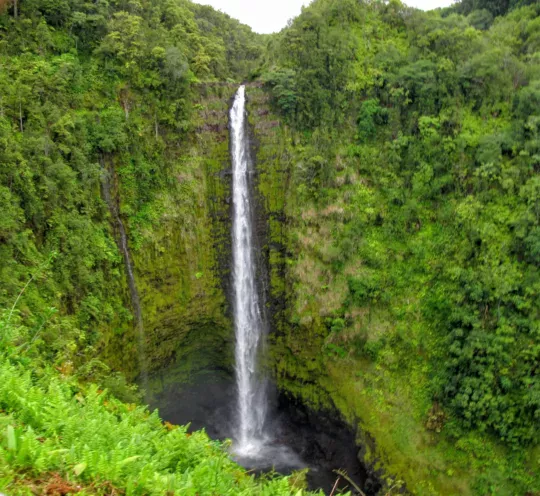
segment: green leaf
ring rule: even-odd
[[[118,463],[119,466],[123,466],[124,465],[132,462],[142,457],[140,456],[142,455],[137,455],[135,456],[129,457],[123,460]]]
[[[13,427],[14,426],[8,425],[6,435],[7,439],[8,449],[10,451],[16,451],[17,449],[17,441],[15,431]]]
[[[83,471],[87,468],[87,464],[83,462],[83,463],[78,464],[75,466],[73,470],[75,474],[76,475],[78,476],[82,474]]]

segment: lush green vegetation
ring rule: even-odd
[[[249,28],[209,8],[187,2],[77,2],[21,1],[3,7],[0,19],[0,307],[12,309],[0,328],[4,349],[0,358],[5,393],[2,400],[2,487],[9,494],[25,494],[72,490],[81,485],[86,493],[176,494],[289,494],[292,490],[284,480],[257,484],[226,457],[225,450],[199,433],[187,438],[184,428],[167,434],[156,414],[123,404],[97,389],[108,389],[127,402],[140,402],[139,394],[117,370],[135,378],[138,367],[129,296],[114,220],[101,189],[107,177],[113,203],[126,227],[142,294],[152,366],[159,367],[171,358],[190,326],[218,341],[229,327],[222,308],[224,298],[217,292],[206,200],[205,170],[215,168],[208,157],[222,144],[200,144],[202,114],[213,111],[213,99],[226,108],[231,89],[223,82],[242,78],[256,63],[261,51],[260,39]],[[182,248],[192,246],[194,236],[209,248],[194,253]],[[187,308],[191,292],[199,309]],[[192,342],[183,352],[200,351]],[[171,316],[174,303],[181,309]],[[219,335],[214,322],[223,326]],[[178,313],[187,320],[179,323]]]
[[[227,184],[221,175],[227,158],[226,107],[236,82],[250,75],[265,82],[265,89],[250,87],[250,120],[258,141],[259,185],[267,211],[274,317],[273,361],[280,386],[316,407],[335,407],[355,425],[368,461],[416,494],[523,494],[539,492],[540,346],[540,240],[540,8],[534,0],[464,0],[447,9],[427,13],[408,8],[398,1],[317,0],[277,36],[262,37],[223,14],[185,0],[128,1],[19,0],[3,6],[0,22],[0,308],[14,309],[3,318],[0,394],[2,444],[0,475],[5,491],[31,491],[34,484],[75,484],[91,494],[116,489],[132,494],[152,493],[287,494],[290,488],[286,479],[257,483],[226,459],[222,448],[199,434],[188,437],[182,427],[167,432],[155,414],[117,401],[102,388],[131,403],[140,397],[115,368],[135,378],[138,366],[125,269],[101,184],[108,177],[113,202],[126,226],[140,290],[152,367],[177,362],[173,382],[211,364],[231,367],[226,347],[230,329],[221,281],[227,236]],[[97,432],[80,418],[98,419],[104,428]]]
[[[82,355],[91,356],[106,342],[113,345],[120,339],[123,353],[134,348],[130,333],[132,319],[122,260],[112,233],[109,210],[99,191],[105,175],[110,175],[111,190],[129,234],[131,248],[136,250],[151,240],[153,251],[163,251],[164,240],[152,234],[155,224],[172,215],[171,201],[178,203],[184,231],[191,235],[189,220],[196,214],[201,193],[196,175],[185,162],[194,153],[189,142],[197,130],[198,114],[195,101],[203,83],[240,78],[254,66],[261,52],[261,41],[249,28],[212,9],[189,2],[123,2],[29,1],[10,5],[0,17],[0,163],[0,242],[0,306],[10,305],[31,275],[34,279],[17,306],[28,324],[38,331],[50,355],[61,354],[60,360],[85,361]],[[123,365],[134,376],[137,362],[132,360],[135,366]]]
[[[0,433],[0,491],[10,495],[53,494],[93,494],[160,495],[171,494],[194,495],[301,495],[306,493],[293,485],[301,483],[301,478],[272,477],[256,479],[230,459],[226,446],[209,439],[204,432],[187,433],[187,428],[162,423],[156,412],[150,413],[146,407],[123,403],[95,384],[81,383],[70,368],[65,367],[57,371],[39,354],[31,341],[31,335],[26,328],[14,324],[13,315],[4,314],[0,322]]]
[[[411,489],[422,494],[468,492],[483,494],[518,494],[538,490],[538,450],[540,418],[539,274],[540,62],[540,8],[537,2],[464,2],[444,11],[423,13],[398,3],[318,0],[272,42],[262,76],[271,92],[274,107],[294,131],[284,146],[291,152],[286,212],[291,226],[288,240],[290,285],[288,322],[277,341],[276,360],[283,387],[320,404],[327,394],[352,419],[359,417],[376,440],[389,449],[388,459],[400,459],[394,451],[407,450],[401,474]],[[474,475],[459,488],[451,485],[452,474],[467,470],[471,459],[486,459],[482,452],[501,453],[503,478],[494,477],[491,462],[468,469]],[[429,461],[427,445],[440,446]],[[406,476],[407,461],[420,465]],[[388,436],[390,425],[403,432]],[[366,420],[377,412],[378,420]]]

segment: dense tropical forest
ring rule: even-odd
[[[302,475],[256,477],[229,460],[225,444],[161,421],[145,404],[166,385],[160,371],[169,368],[168,382],[188,382],[211,365],[232,371],[230,314],[227,299],[229,216],[227,110],[239,82],[247,81],[248,108],[258,179],[271,320],[269,368],[281,393],[313,409],[339,416],[355,430],[361,461],[380,477],[382,494],[455,495],[534,495],[540,493],[540,172],[540,4],[533,0],[463,0],[448,8],[423,13],[396,0],[316,0],[278,34],[260,35],[222,13],[186,0],[14,0],[1,3],[0,25],[0,493],[15,494],[306,494]],[[148,374],[144,393],[134,384]],[[146,333],[138,335],[137,319]]]
[[[404,473],[416,462],[415,476],[426,470],[420,483],[430,486],[434,470],[440,470],[438,490],[441,494],[458,494],[463,490],[447,488],[445,479],[466,479],[479,468],[477,494],[525,494],[538,473],[539,397],[538,369],[539,293],[539,127],[539,3],[520,7],[501,2],[462,3],[441,12],[416,13],[397,2],[372,7],[355,1],[316,2],[271,42],[262,76],[271,90],[275,107],[297,133],[292,140],[292,183],[286,211],[292,225],[289,250],[299,256],[291,273],[296,289],[288,311],[291,324],[276,341],[283,348],[277,359],[277,369],[287,387],[318,402],[322,391],[314,376],[330,374],[334,380],[327,388],[353,417],[366,408],[378,414],[365,421],[376,442],[390,435],[395,452],[386,455],[399,463]],[[315,341],[310,371],[286,352],[309,332]],[[449,458],[468,460],[443,474]],[[503,460],[496,455],[506,449]]]

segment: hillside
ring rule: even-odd
[[[539,4],[501,11],[491,2],[480,4],[492,10],[473,10],[471,1],[441,12],[420,12],[396,2],[365,4],[352,1],[318,0],[274,40],[262,71],[274,108],[292,131],[277,144],[277,153],[287,154],[282,214],[286,218],[287,232],[282,238],[286,282],[275,281],[286,301],[274,340],[275,369],[280,387],[319,408],[333,406],[358,427],[359,439],[372,447],[366,458],[378,467],[384,467],[416,494],[523,494],[538,491],[538,334],[539,330],[538,223],[540,71]]]

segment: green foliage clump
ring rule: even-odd
[[[359,114],[358,121],[358,135],[360,140],[366,140],[375,134],[377,124],[384,124],[388,117],[388,112],[380,106],[379,102],[375,99],[371,99],[362,103]]]
[[[307,494],[302,490],[294,490],[286,477],[256,479],[229,458],[227,444],[211,441],[203,431],[188,433],[187,428],[163,424],[156,411],[150,413],[146,407],[123,403],[94,383],[80,383],[65,370],[61,374],[37,358],[23,353],[13,344],[23,337],[23,328],[17,328],[4,317],[0,322],[2,333],[0,371],[0,490],[9,494],[31,494],[32,481],[38,481],[51,473],[59,474],[65,483],[83,490],[80,494],[110,494],[117,491],[130,495],[142,494],[223,495],[272,495]]]
[[[276,104],[284,118],[293,122],[297,107],[297,96],[295,90],[295,72],[291,69],[287,69],[263,74],[263,81],[268,87],[272,89],[272,94]]]

